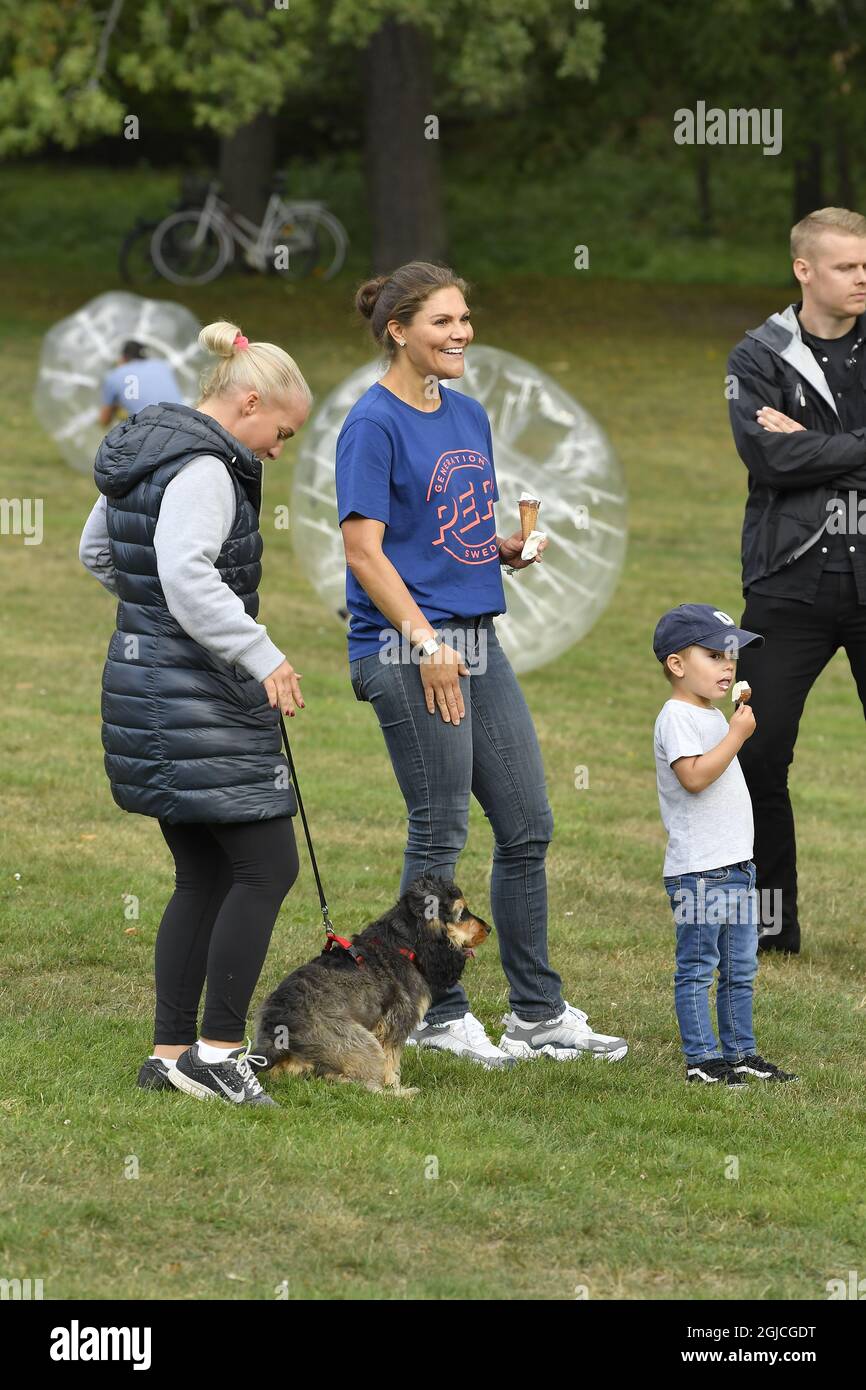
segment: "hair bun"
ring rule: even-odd
[[[198,341],[201,346],[214,355],[225,358],[233,356],[235,352],[235,339],[241,331],[237,326],[225,321],[217,321],[204,327],[199,334]]]
[[[383,275],[369,280],[361,285],[356,292],[355,301],[356,308],[361,315],[368,319],[372,318],[376,304],[384,287],[390,277]]]

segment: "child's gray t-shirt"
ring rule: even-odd
[[[654,744],[661,817],[669,837],[663,871],[664,877],[708,870],[752,859],[754,830],[751,800],[739,760],[735,757],[720,777],[700,792],[689,792],[682,786],[671,764],[681,757],[701,755],[715,748],[728,731],[728,722],[717,708],[703,708],[681,700],[670,699],[665,703],[655,722]]]

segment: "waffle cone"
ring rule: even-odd
[[[521,500],[519,504],[521,533],[524,541],[528,538],[531,532],[535,529],[540,505],[539,500]]]

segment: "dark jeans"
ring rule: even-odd
[[[765,636],[764,648],[743,647],[738,660],[737,679],[747,679],[753,690],[751,700],[757,727],[738,755],[753,802],[758,891],[781,890],[781,934],[767,937],[767,944],[799,950],[800,936],[797,908],[797,879],[794,822],[788,787],[788,770],[792,762],[801,713],[812,685],[838,648],[844,646],[866,714],[866,605],[858,605],[853,574],[823,573],[814,604],[749,592],[740,625]]]
[[[154,1044],[190,1044],[197,1039],[196,1021],[202,989],[208,981],[200,1036],[217,1041],[235,1041],[245,1037],[247,1011],[265,959],[279,907],[297,877],[299,863],[291,816],[241,823],[175,824],[158,822],[176,863],[176,887],[162,918],[155,945],[156,1010]]]
[[[424,872],[451,878],[467,837],[470,795],[475,795],[492,827],[494,844],[490,897],[502,964],[510,986],[510,1007],[526,1020],[547,1019],[563,1011],[561,980],[548,962],[545,857],[553,826],[540,750],[530,712],[513,671],[497,639],[491,617],[475,620],[455,618],[446,626],[458,638],[471,674],[460,679],[466,716],[456,727],[427,712],[418,665],[397,659],[383,663],[378,652],[351,662],[351,680],[357,699],[369,701],[378,717],[408,812],[408,835],[400,892]],[[438,1023],[464,1016],[470,1006],[462,986],[457,986],[430,1008],[426,1021]],[[472,885],[463,885],[471,908],[474,901]]]

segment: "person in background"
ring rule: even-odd
[[[183,395],[170,364],[163,358],[148,358],[144,347],[135,340],[128,340],[123,344],[119,364],[105,375],[101,387],[102,403],[99,416],[100,424],[106,429],[120,410],[125,410],[129,416],[149,406],[161,403],[182,403]]]
[[[743,650],[739,675],[750,683],[758,731],[743,747],[741,762],[755,812],[755,856],[759,891],[781,899],[781,930],[761,933],[758,949],[794,954],[800,951],[795,833],[788,781],[802,710],[815,680],[841,646],[845,651],[866,713],[866,544],[860,520],[866,494],[866,217],[832,206],[809,214],[791,231],[791,256],[803,298],[749,332],[732,352],[728,363],[729,409],[735,444],[749,474],[742,540],[743,627],[765,634],[764,651]]]

